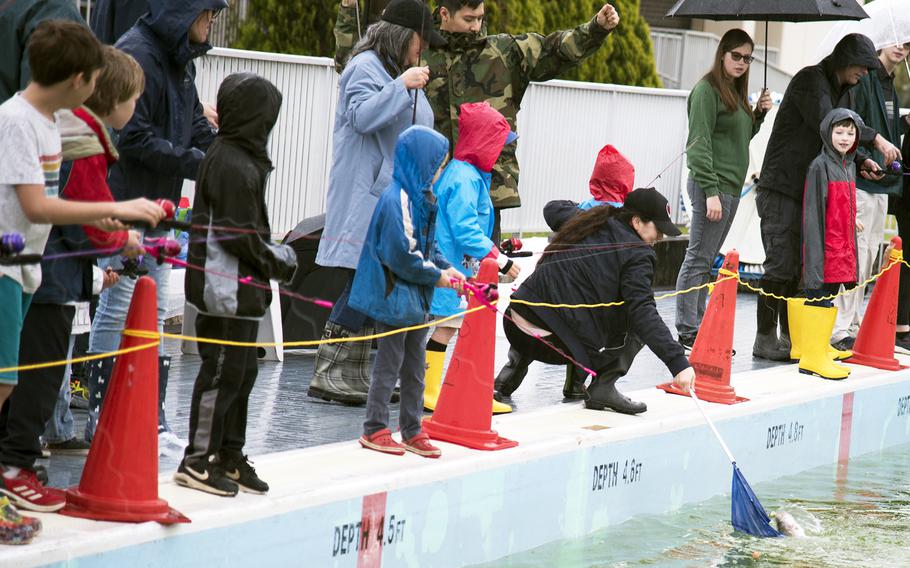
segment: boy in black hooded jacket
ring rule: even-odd
[[[268,137],[278,118],[282,95],[270,82],[252,73],[237,73],[226,78],[219,89],[217,100],[220,117],[220,130],[201,165],[193,207],[195,223],[211,227],[206,237],[190,244],[187,261],[206,270],[188,270],[185,283],[186,298],[199,312],[196,322],[197,336],[236,342],[253,342],[257,339],[259,322],[273,299],[267,283],[271,279],[289,283],[296,268],[296,255],[289,246],[271,244],[271,232],[265,200],[265,185],[272,166],[267,150]],[[221,496],[234,496],[239,490],[260,494],[268,492],[268,485],[260,479],[244,454],[248,399],[258,372],[256,348],[199,343],[202,362],[193,391],[188,445],[175,477],[179,484]],[[219,231],[214,227],[239,228],[245,232]]]

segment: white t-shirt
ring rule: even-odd
[[[62,158],[61,142],[56,120],[50,121],[17,93],[0,106],[0,212],[0,233],[18,233],[24,236],[26,244],[23,254],[43,254],[51,228],[50,224],[34,224],[29,221],[22,210],[15,187],[19,185],[45,185],[45,196],[57,198],[59,189],[59,177]],[[9,276],[21,284],[25,293],[34,293],[40,285],[41,279],[40,263],[18,266],[0,266],[0,275]]]

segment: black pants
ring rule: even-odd
[[[65,373],[64,365],[29,371],[20,371],[18,384],[0,410],[0,464],[33,470],[36,459],[41,458],[40,436],[44,433],[46,423],[52,416]],[[32,303],[25,317],[20,337],[19,364],[24,365],[64,360],[67,356],[75,306]]]
[[[838,293],[840,288],[841,284],[837,283],[824,283],[820,289],[807,289],[805,306],[824,307],[833,307],[833,300],[827,299],[820,299]],[[854,283],[845,284],[845,288],[849,290],[855,287]]]
[[[765,255],[763,280],[781,283],[793,283],[800,281],[801,271],[801,256],[800,252],[802,219],[802,204],[798,201],[775,191],[764,189],[757,194],[756,203],[761,223],[761,235]]]
[[[635,358],[644,345],[635,334],[630,332],[626,336],[624,345],[613,349],[608,349],[597,355],[598,364],[595,370],[597,374],[587,389],[591,401],[600,401],[599,395],[604,397],[612,391],[616,382],[628,372]],[[535,338],[523,332],[510,319],[503,319],[504,330],[512,348],[521,353],[523,357],[549,364],[571,364],[561,355]],[[555,334],[543,338],[549,343],[564,353],[569,354],[569,349]],[[583,383],[586,378],[579,375],[584,372],[575,367],[576,378]]]
[[[258,373],[257,349],[253,347],[237,347],[199,343],[199,353],[202,361],[193,390],[189,430],[189,443],[185,453],[186,458],[201,458],[227,450],[241,452],[245,444],[248,407],[248,401]],[[197,336],[207,338],[243,342],[254,342],[257,338],[259,323],[255,321],[215,317],[199,314],[196,321]]]
[[[900,270],[899,299],[896,320],[897,325],[910,325],[910,268],[901,263]],[[904,243],[908,243],[910,238],[910,197],[906,198],[902,198],[894,199],[892,210],[898,225],[898,233]],[[908,245],[904,244],[904,248],[906,251]]]

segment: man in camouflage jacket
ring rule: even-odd
[[[619,24],[619,15],[611,5],[605,4],[595,17],[574,29],[554,32],[546,36],[535,33],[517,35],[503,34],[487,35],[483,19],[483,0],[437,0],[436,18],[442,34],[449,42],[445,47],[424,51],[424,61],[430,70],[430,81],[425,90],[435,116],[435,129],[447,137],[453,148],[457,141],[458,110],[463,103],[486,101],[506,118],[511,128],[515,131],[521,102],[530,82],[551,80],[570,70],[597,51],[608,35]],[[499,219],[498,210],[521,206],[518,190],[519,167],[514,146],[504,149],[492,173],[491,197]],[[335,62],[338,68],[342,68],[357,37],[355,1],[343,0],[335,26],[336,48]]]

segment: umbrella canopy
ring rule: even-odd
[[[835,25],[820,45],[816,53],[821,58],[831,52],[839,40],[850,33],[860,33],[870,38],[877,49],[910,42],[910,6],[906,0],[877,0],[864,7],[870,18],[860,21],[849,21],[841,22]]]
[[[861,20],[870,17],[855,0],[679,0],[667,13],[665,17],[681,17],[714,20],[749,20],[766,22],[764,37],[768,38],[768,21],[780,21],[803,22],[840,20]],[[767,42],[766,40],[764,63],[764,84],[767,89]]]
[[[839,20],[859,20],[869,17],[862,7],[854,0],[679,0],[665,16],[670,17],[680,17],[716,20],[791,21],[796,22]]]

